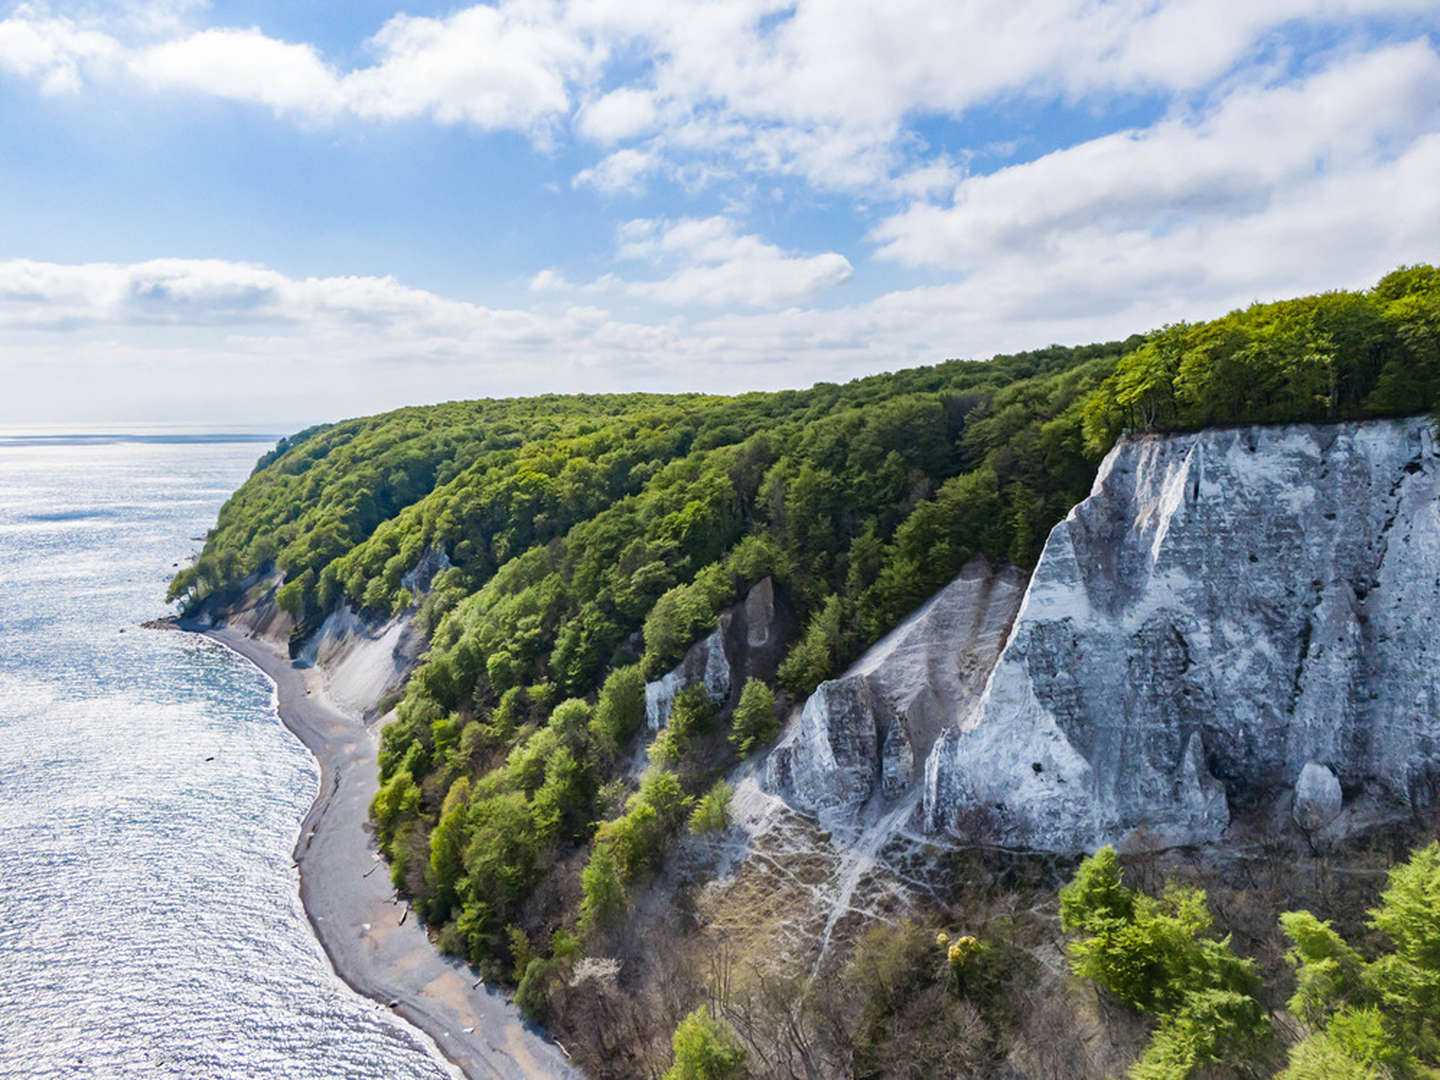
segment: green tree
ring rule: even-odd
[[[700,834],[721,831],[729,826],[729,808],[733,794],[731,786],[723,781],[717,781],[706,794],[698,800],[689,820],[690,831],[694,834]]]
[[[703,684],[694,684],[677,691],[667,722],[667,727],[682,750],[690,739],[708,732],[713,724],[718,713],[716,704]]]
[[[1411,1077],[1440,1064],[1440,841],[1414,852],[1409,860],[1391,871],[1388,886],[1371,914],[1369,926],[1391,942],[1391,948],[1369,962],[1329,925],[1305,911],[1282,914],[1281,924],[1292,945],[1287,957],[1296,969],[1297,991],[1288,1004],[1291,1011],[1316,1029],[1312,1035],[1292,1050],[1287,1080],[1311,1080],[1333,1066],[1336,1075]]]
[[[611,671],[602,687],[590,726],[591,735],[599,744],[612,752],[626,745],[639,729],[645,718],[645,681],[639,665],[631,665]]]
[[[779,723],[774,692],[762,681],[751,677],[746,683],[734,712],[729,740],[742,759],[771,741],[778,732]]]
[[[674,1062],[662,1080],[736,1080],[744,1074],[745,1053],[731,1028],[722,1020],[712,1016],[708,1009],[702,1006],[688,1015],[677,1025],[672,1042]]]
[[[831,595],[812,617],[801,640],[791,649],[779,670],[779,679],[786,689],[798,697],[807,696],[824,680],[836,674],[840,658],[846,652],[845,609],[840,595]]]
[[[628,906],[625,890],[613,852],[608,844],[597,843],[582,874],[583,897],[581,902],[579,926],[582,934],[588,935],[617,925],[625,916]]]
[[[1204,1064],[1247,1059],[1269,1035],[1269,1022],[1255,997],[1259,984],[1252,962],[1234,954],[1228,938],[1216,939],[1211,934],[1212,923],[1203,890],[1169,885],[1158,899],[1124,886],[1115,850],[1105,847],[1082,863],[1073,882],[1060,891],[1062,927],[1078,937],[1068,946],[1073,971],[1097,983],[1129,1007],[1159,1021],[1147,1050],[1131,1071],[1132,1080],[1183,1080]]]
[[[437,923],[444,923],[457,900],[456,883],[464,871],[463,858],[468,817],[468,802],[471,786],[470,778],[462,776],[454,781],[442,806],[440,819],[430,837],[429,879],[435,894],[426,917]]]

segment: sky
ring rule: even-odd
[[[391,0],[55,0],[0,4],[0,425],[168,423],[279,431],[407,404],[542,392],[774,389],[1047,345],[1104,341],[1269,300],[1332,288],[1364,288],[1398,265],[1440,261],[1440,0],[593,0],[397,5]]]

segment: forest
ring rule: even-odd
[[[526,1014],[543,1020],[590,942],[624,924],[633,893],[658,871],[679,835],[725,828],[729,769],[773,739],[784,711],[859,655],[976,555],[1031,568],[1052,526],[1089,492],[1099,460],[1122,435],[1229,424],[1340,420],[1424,413],[1440,399],[1440,270],[1418,265],[1394,271],[1369,290],[1332,292],[1249,308],[1108,343],[959,361],[800,390],[730,396],[625,394],[453,402],[313,428],[281,441],[223,508],[198,560],[175,576],[169,594],[185,610],[219,613],[270,587],[302,640],[342,601],[377,620],[408,614],[430,643],[383,733],[373,817],[398,890],[411,898],[444,948],[465,957],[489,978],[512,984]],[[680,696],[666,730],[636,765],[646,682],[663,674],[755,584],[770,577],[794,609],[800,627],[772,686],[755,680],[728,715],[700,692]],[[704,1046],[721,1071],[676,1071],[675,1076],[720,1076],[733,1054],[713,1014],[700,1009],[674,1033],[678,1070],[683,1045]],[[1215,997],[1164,1004],[1160,1033],[1191,1046],[1197,1009],[1245,1022],[1247,1005]],[[1362,1038],[1374,1001],[1355,990],[1344,1007],[1304,1005],[1307,1018],[1341,1017],[1335,1038]],[[1154,909],[1114,884],[1110,915],[1198,922],[1192,898]],[[1096,951],[1084,973],[1142,1012],[1154,1003],[1122,988]],[[407,588],[407,574],[428,554],[443,557],[428,588]],[[1248,977],[1238,959],[1204,987],[1235,994]],[[1066,925],[1097,934],[1097,917],[1072,906]]]

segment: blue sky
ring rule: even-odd
[[[1399,263],[1440,260],[1440,6],[1429,0],[902,0],[889,3],[635,0],[442,4],[52,0],[0,8],[0,424],[169,421],[273,429],[444,398],[567,390],[770,389],[1028,347],[1100,340],[1317,288],[1364,286]]]

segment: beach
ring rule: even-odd
[[[478,981],[468,964],[442,954],[432,945],[419,919],[390,883],[389,864],[380,857],[368,825],[368,806],[378,786],[376,759],[378,731],[336,709],[326,698],[318,670],[297,666],[271,642],[233,627],[203,628],[202,633],[249,660],[275,683],[278,716],[318,760],[321,773],[318,795],[301,824],[293,857],[299,870],[301,899],[317,937],[339,976],[358,992],[384,1004],[429,1035],[443,1053],[469,1080],[532,1080],[556,1077],[580,1079],[560,1049],[521,1017],[500,991]]]

